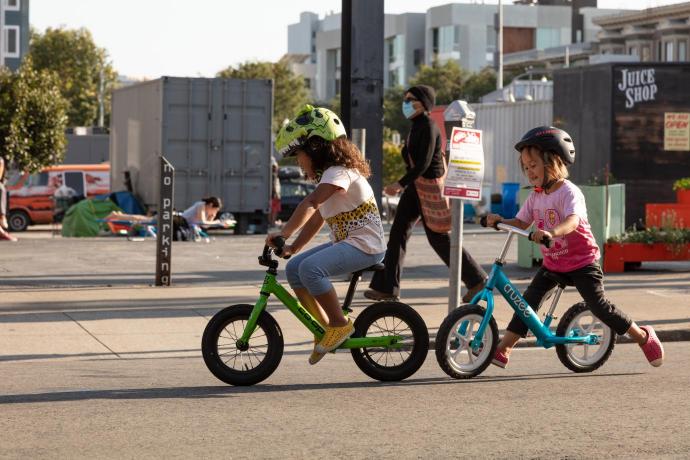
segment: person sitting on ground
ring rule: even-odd
[[[366,178],[370,176],[370,167],[357,147],[346,138],[345,128],[336,114],[327,109],[305,105],[297,116],[280,130],[276,142],[276,148],[284,157],[296,155],[298,163],[310,180],[318,182],[316,189],[303,199],[281,231],[267,235],[266,244],[275,247],[274,239],[279,236],[287,240],[300,229],[299,234],[292,244],[284,245],[282,256],[296,255],[287,262],[286,276],[300,302],[325,328],[325,333],[315,346],[309,360],[309,364],[315,364],[327,353],[337,348],[354,333],[353,322],[344,316],[339,299],[328,277],[344,275],[375,265],[383,260],[385,252],[385,242],[382,224],[374,193]],[[302,252],[302,248],[319,232],[325,220],[331,228],[331,241]]]
[[[222,202],[220,198],[215,196],[210,196],[198,201],[181,213],[173,217],[173,239],[183,241],[192,240],[193,231],[195,226],[199,227],[216,225],[225,225],[225,223],[215,218],[222,207]]]

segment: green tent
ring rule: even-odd
[[[114,211],[121,211],[119,207],[113,203],[110,199],[85,199],[70,207],[65,214],[62,224],[62,237],[91,237],[98,236],[101,229],[105,224],[99,221],[107,216]]]

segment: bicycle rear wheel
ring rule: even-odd
[[[351,354],[357,366],[369,377],[382,381],[400,381],[414,374],[422,365],[425,361],[429,346],[429,337],[426,325],[420,315],[408,305],[400,302],[378,302],[366,308],[357,318],[354,324],[355,330],[353,337],[400,336],[404,339],[396,345],[402,346],[389,348],[379,347],[352,349]]]
[[[265,311],[259,316],[256,329],[249,339],[247,344],[238,343],[243,333],[246,324],[253,309],[252,305],[244,305],[230,306],[220,311],[210,320],[205,329],[202,338],[202,353],[204,361],[209,370],[220,380],[231,385],[241,386],[252,385],[260,382],[269,377],[275,370],[281,361],[284,345],[282,333],[279,326],[273,317]]]
[[[478,305],[467,304],[459,307],[446,317],[439,328],[436,338],[435,349],[437,361],[444,372],[455,379],[467,379],[478,375],[488,367],[495,353],[498,341],[498,331],[496,323],[493,317],[489,321],[489,327],[485,328],[481,341],[481,347],[475,351],[470,345],[471,341],[476,337],[478,328],[486,313],[486,309]]]
[[[571,306],[560,321],[557,328],[557,335],[562,337],[583,336],[594,334],[598,336],[600,342],[594,345],[584,344],[574,344],[556,345],[556,350],[560,361],[569,369],[577,373],[591,372],[602,366],[608,359],[612,352],[615,345],[616,335],[613,331],[594,315],[584,301]]]

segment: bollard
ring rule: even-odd
[[[156,248],[156,269],[155,286],[171,286],[171,257],[173,233],[173,203],[174,181],[174,167],[161,155],[160,176],[160,191],[158,215],[157,243]]]

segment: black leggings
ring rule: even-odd
[[[571,279],[583,299],[596,317],[620,335],[625,334],[632,324],[632,320],[604,297],[603,274],[601,268],[598,263],[594,263],[570,272],[558,274]],[[538,310],[543,299],[549,291],[555,287],[557,283],[545,276],[547,270],[541,267],[522,296],[535,311]],[[525,338],[528,330],[527,326],[515,313],[506,329]]]

